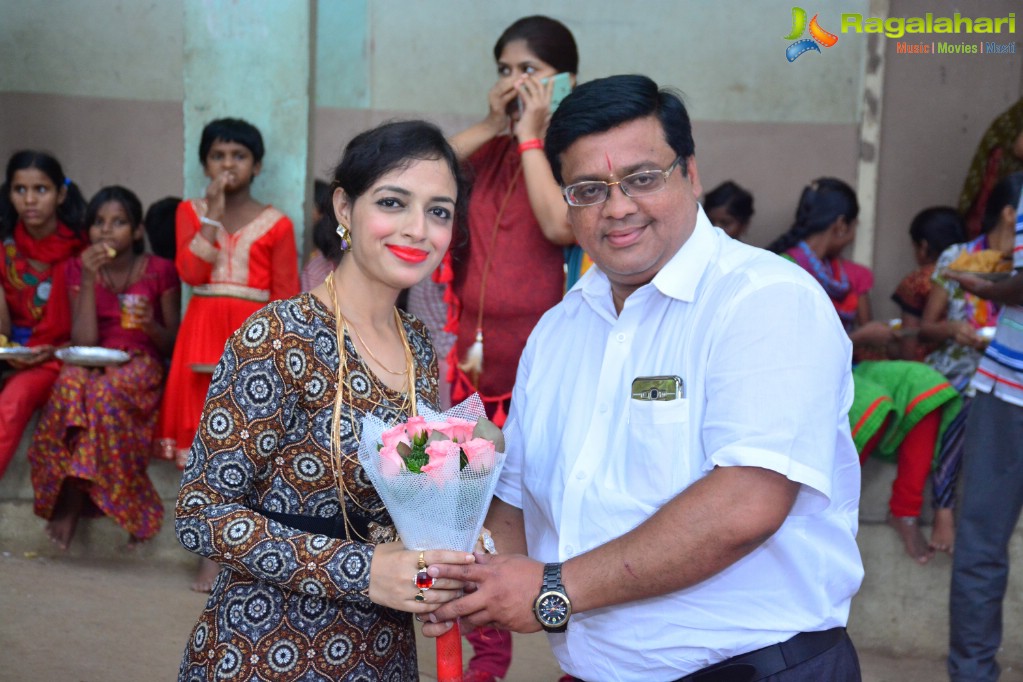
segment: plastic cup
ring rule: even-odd
[[[141,329],[143,324],[144,315],[147,305],[146,299],[143,295],[137,294],[122,294],[118,296],[120,304],[121,318],[121,327],[125,329]]]

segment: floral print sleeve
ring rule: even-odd
[[[340,597],[365,600],[374,545],[302,532],[273,521],[254,509],[320,516],[336,513],[338,500],[329,458],[329,414],[332,404],[330,371],[320,360],[337,360],[336,344],[328,337],[309,339],[287,326],[287,306],[271,306],[253,315],[229,341],[215,371],[197,435],[184,474],[178,503],[176,529],[184,547],[238,571],[301,593],[336,599]]]

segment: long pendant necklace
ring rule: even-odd
[[[353,530],[347,514],[346,498],[358,507],[369,514],[379,513],[385,507],[369,508],[365,507],[348,491],[344,478],[343,463],[351,459],[352,455],[345,455],[341,450],[340,427],[341,411],[344,403],[343,392],[347,382],[345,377],[347,360],[345,337],[346,321],[341,311],[331,271],[326,278],[326,284],[335,316],[338,353],[338,365],[337,388],[333,407],[331,439],[331,464],[337,485],[341,510],[344,522],[346,540],[350,541]],[[405,351],[406,361],[406,373],[408,377],[407,391],[398,410],[409,416],[416,416],[415,383],[415,367],[413,355],[398,312],[395,307],[395,318]],[[352,433],[356,440],[357,446],[361,444],[355,421],[354,394],[349,385],[349,419]],[[384,407],[380,402],[374,402],[377,407]],[[370,540],[359,536],[360,540],[368,542]],[[378,386],[378,390],[383,394],[383,389]]]

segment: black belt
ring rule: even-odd
[[[785,642],[772,645],[747,653],[738,655],[681,678],[678,682],[754,682],[786,670],[811,659],[833,647],[841,641],[846,632],[845,627],[837,627],[830,630],[800,633]]]
[[[287,526],[304,532],[323,535],[337,539],[346,539],[344,516],[340,513],[332,517],[323,517],[275,512],[259,508],[253,510],[270,519]],[[369,525],[368,520],[358,516],[350,515],[348,520],[351,527],[360,537],[368,537]]]
[[[786,641],[733,657],[681,678],[675,682],[755,682],[793,667],[811,659],[826,651],[839,643],[845,635],[846,631],[844,627],[837,627],[830,630],[800,633]],[[577,678],[573,678],[578,682],[583,682]]]

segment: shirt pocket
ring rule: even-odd
[[[686,398],[667,401],[630,399],[627,435],[627,455],[622,472],[626,489],[632,495],[639,495],[640,499],[656,508],[679,492],[682,486],[682,479],[689,470],[689,402]]]

